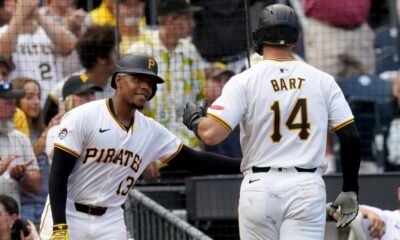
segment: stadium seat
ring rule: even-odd
[[[386,26],[376,30],[375,35],[374,50],[375,48],[375,73],[378,75],[384,72],[389,71],[397,71],[399,67],[399,59],[397,45],[397,27]]]
[[[339,83],[347,100],[352,110],[361,137],[362,159],[368,161],[375,161],[379,167],[386,168],[386,163],[387,151],[385,142],[393,112],[391,91],[392,89],[392,83],[388,81],[385,81],[374,75],[357,75],[344,79]]]

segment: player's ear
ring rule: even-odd
[[[120,84],[122,78],[120,74],[116,74],[114,78],[115,86],[116,84],[116,89],[118,89],[118,87]]]

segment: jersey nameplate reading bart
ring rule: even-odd
[[[286,91],[290,90],[299,89],[301,88],[302,84],[306,79],[297,77],[298,78],[289,78],[289,79],[285,81],[285,79],[281,78],[278,80],[274,79],[270,80],[272,86],[275,92],[280,91]]]

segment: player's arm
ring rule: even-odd
[[[219,143],[225,139],[230,134],[232,130],[222,120],[218,121],[218,119],[209,116],[205,116],[206,112],[206,102],[203,101],[201,105],[197,105],[191,102],[187,103],[184,112],[183,117],[183,121],[186,126],[195,133],[195,135],[207,145],[214,145]]]
[[[359,186],[358,185],[358,174],[360,163],[361,158],[360,147],[360,139],[358,131],[353,121],[347,125],[335,131],[339,139],[340,143],[340,156],[343,175],[343,180],[342,191],[346,192],[351,191],[358,193]]]
[[[360,163],[360,138],[355,124],[351,121],[343,126],[334,130],[338,137],[341,145],[340,154],[343,176],[343,180],[342,191],[330,206],[330,215],[333,215],[336,210],[340,208],[340,212],[337,224],[335,225],[339,228],[345,227],[353,221],[357,215],[359,210],[358,201],[357,197],[359,188],[358,183],[358,174]]]
[[[67,186],[68,178],[76,162],[77,157],[55,146],[53,154],[53,158],[49,180],[49,190],[50,204],[52,212],[53,221],[54,225],[53,230],[53,237],[57,234],[64,236],[68,234],[67,230],[66,219],[66,212]]]
[[[198,175],[209,174],[240,174],[240,165],[241,159],[228,157],[208,152],[194,150],[190,148],[185,145],[184,144],[180,151],[169,161],[163,163],[168,163],[168,165],[179,167],[187,170],[194,174],[200,174]]]

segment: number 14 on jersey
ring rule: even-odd
[[[298,135],[301,140],[307,140],[310,134],[310,123],[308,122],[307,99],[305,98],[299,98],[293,106],[291,111],[285,123],[286,127],[290,130],[299,130]],[[281,116],[280,105],[279,101],[274,101],[270,108],[273,114],[273,130],[270,136],[273,142],[278,142],[282,139],[281,128]],[[301,116],[298,118],[298,114]]]

